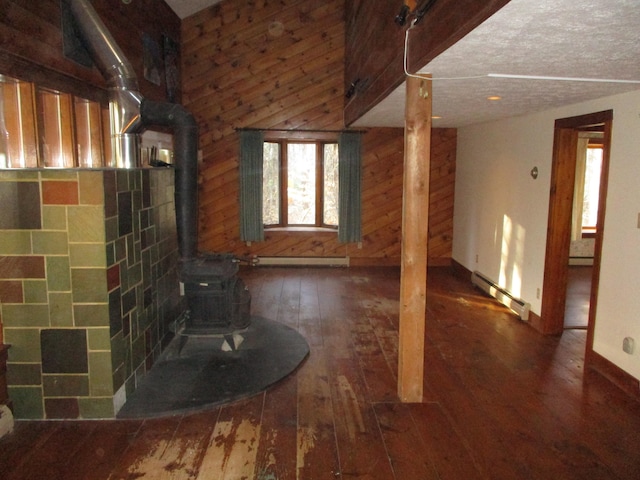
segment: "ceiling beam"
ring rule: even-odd
[[[405,32],[413,19],[410,15],[406,24],[400,27],[394,20],[403,4],[395,0],[381,0],[375,3],[375,8],[364,8],[361,2],[346,2],[345,91],[352,93],[345,101],[345,126],[351,124],[385,98],[405,81],[404,62],[404,48]],[[509,2],[509,0],[437,0],[411,33],[408,55],[408,67],[411,72],[417,71],[454,44]]]

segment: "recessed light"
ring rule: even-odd
[[[441,119],[442,117],[438,115],[433,115],[431,118],[434,120]]]
[[[487,97],[487,100],[494,101],[502,100],[501,99],[501,97],[497,95],[492,95]]]

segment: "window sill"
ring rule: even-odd
[[[294,227],[265,227],[264,232],[288,232],[292,233],[305,232],[316,233],[320,232],[329,233],[337,233],[338,232],[337,228],[322,227],[308,226],[298,226]]]

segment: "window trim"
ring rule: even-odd
[[[328,225],[323,223],[324,211],[324,193],[325,189],[324,178],[324,148],[326,144],[339,144],[335,134],[321,132],[311,138],[303,132],[290,132],[298,134],[288,135],[276,132],[265,132],[263,143],[278,143],[280,155],[279,173],[280,177],[279,224],[263,224],[265,231],[317,231],[338,232],[339,225]],[[287,145],[294,143],[301,143],[312,144],[316,146],[315,179],[315,224],[288,224],[288,170],[289,162]]]
[[[7,146],[10,156],[2,160],[1,169],[49,168],[98,168],[104,166],[106,155],[110,151],[107,115],[107,105],[95,99],[95,95],[82,96],[9,74],[1,73],[3,87],[0,91],[0,108],[4,108],[12,119],[10,127],[11,136]],[[88,109],[86,113],[86,125],[78,125],[77,108],[78,103],[86,103]],[[91,151],[93,160],[90,164],[81,161],[81,150]],[[17,100],[15,105],[3,103],[5,98]]]
[[[591,238],[595,238],[597,231],[597,225],[584,225],[584,223],[581,227],[581,238],[586,239]],[[594,140],[596,141],[591,140],[587,146],[587,150],[592,149],[599,149],[604,151],[604,145],[600,139]]]

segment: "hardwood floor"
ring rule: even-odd
[[[586,329],[588,325],[588,320],[590,305],[591,286],[593,270],[593,266],[569,266],[568,275],[568,281],[565,314],[565,319],[564,328],[579,328]]]
[[[263,480],[348,478],[397,480],[428,479],[640,479],[640,405],[597,374],[583,369],[584,330],[566,330],[561,337],[544,337],[443,268],[429,269],[424,403],[400,404],[396,392],[399,269],[332,268],[257,268],[241,271],[252,292],[252,312],[297,328],[309,341],[311,354],[295,373],[263,393],[243,401],[213,409],[159,419],[63,422],[19,421],[13,434],[0,440],[0,477],[4,479],[256,479]]]

